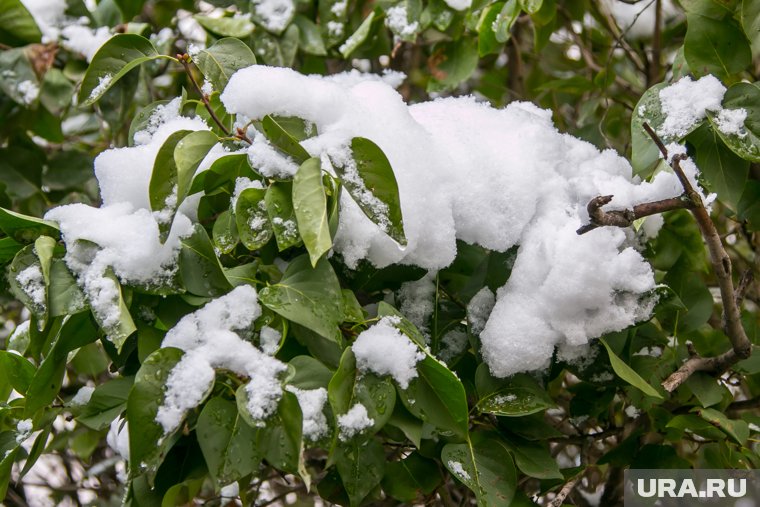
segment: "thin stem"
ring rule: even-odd
[[[229,130],[220,120],[211,106],[207,96],[197,82],[190,68],[188,55],[177,55],[178,59],[184,68],[186,73],[188,76],[191,83],[200,96],[201,100],[212,119],[226,136],[230,136],[231,134]]]

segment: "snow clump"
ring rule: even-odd
[[[575,231],[588,220],[586,205],[595,195],[615,195],[608,209],[624,209],[639,203],[681,195],[682,189],[674,174],[662,171],[650,182],[633,181],[631,165],[612,150],[600,151],[593,145],[557,131],[548,112],[528,103],[516,102],[498,110],[469,97],[438,99],[409,106],[391,86],[376,78],[306,76],[289,69],[253,65],[234,74],[221,97],[229,112],[257,120],[266,115],[296,116],[316,125],[318,134],[301,142],[310,155],[321,158],[323,169],[335,173],[329,153],[350,146],[352,137],[366,137],[379,145],[389,159],[398,183],[407,245],[403,248],[368,218],[346,192],[342,193],[340,221],[333,248],[351,268],[364,258],[378,267],[405,263],[436,271],[448,266],[455,259],[457,239],[501,252],[520,245],[509,282],[497,292],[495,304],[480,336],[483,355],[493,374],[501,377],[546,366],[556,346],[575,347],[607,332],[620,330],[650,316],[654,303],[649,295],[655,285],[652,270],[633,246],[627,231],[615,228],[599,228],[579,237]]]
[[[339,437],[341,441],[346,441],[357,435],[374,424],[374,420],[369,417],[365,406],[360,403],[355,403],[347,413],[338,417]]]
[[[398,317],[383,317],[375,325],[364,331],[358,336],[352,347],[359,370],[368,370],[380,375],[391,375],[403,390],[408,388],[410,380],[417,377],[416,364],[425,358],[425,354],[407,337],[400,332],[394,325],[399,321]]]
[[[287,369],[285,364],[259,350],[240,335],[249,332],[255,319],[261,315],[261,309],[258,303],[256,289],[247,285],[240,285],[227,294],[208,303],[200,309],[182,318],[166,335],[162,343],[162,348],[173,347],[186,351],[184,356],[172,370],[167,380],[165,397],[155,419],[163,426],[166,435],[179,427],[186,412],[200,404],[213,386],[215,378],[215,369],[223,368],[250,379],[246,386],[248,412],[254,420],[263,420],[274,412],[282,395],[282,389],[278,376]]]

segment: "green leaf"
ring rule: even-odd
[[[11,476],[12,468],[18,454],[20,447],[15,440],[15,433],[10,431],[0,433],[0,457],[0,498],[6,498],[7,489]]]
[[[83,346],[93,342],[98,338],[98,333],[88,314],[81,313],[70,317],[66,321],[61,327],[50,350],[40,365],[26,392],[26,399],[25,414],[30,416],[40,409],[52,403],[58,394],[61,387],[66,367],[69,352],[73,351]]]
[[[332,239],[330,235],[327,217],[327,199],[322,181],[321,163],[319,158],[310,158],[301,165],[293,180],[293,205],[299,231],[309,254],[312,265],[316,266],[319,260],[332,246]]]
[[[732,19],[717,20],[697,14],[688,14],[687,19],[687,31],[684,41],[684,54],[691,71],[698,76],[713,74],[723,79],[728,79],[733,75],[742,71],[751,64],[752,55],[748,41],[738,24]]]
[[[740,445],[744,445],[749,437],[749,430],[748,425],[745,421],[730,419],[723,413],[717,410],[709,408],[699,408],[695,410],[698,415],[714,426],[720,429]]]
[[[362,500],[380,483],[384,475],[385,461],[385,454],[382,444],[373,438],[364,444],[356,441],[338,445],[335,462],[340,477],[352,507],[361,505]]]
[[[640,98],[631,116],[631,131],[632,151],[631,162],[634,174],[646,178],[653,174],[657,166],[661,161],[659,150],[642,126],[646,122],[656,131],[660,128],[665,118],[662,112],[659,96],[659,91],[668,86],[668,83],[660,83],[648,89]]]
[[[28,245],[17,253],[8,268],[7,279],[11,294],[20,301],[39,319],[39,324],[44,327],[48,317],[48,289],[42,276],[42,270],[40,262],[34,251],[34,245]]]
[[[179,256],[179,273],[185,288],[191,293],[199,296],[216,297],[228,292],[232,287],[227,279],[216,255],[212,244],[203,226],[195,223],[193,234],[181,241],[182,245]]]
[[[347,4],[343,4],[338,0],[318,0],[318,18],[320,22],[320,28],[327,48],[331,48],[343,40],[345,35],[345,29],[348,18],[348,13]],[[335,29],[331,30],[327,27],[341,25],[340,31]]]
[[[184,354],[182,350],[174,348],[161,348],[153,353],[144,361],[136,375],[134,384],[127,400],[127,418],[129,425],[130,468],[133,473],[147,473],[151,481],[173,442],[171,435],[165,435],[163,427],[156,420],[159,408],[163,403],[166,383],[172,370],[179,362]]]
[[[270,222],[265,201],[266,190],[257,188],[247,188],[241,192],[238,196],[235,207],[235,217],[240,239],[244,246],[251,251],[258,250],[268,243],[273,234],[272,224]]]
[[[350,347],[344,350],[339,367],[330,381],[328,388],[328,399],[336,417],[347,413],[356,403],[360,403],[366,408],[368,417],[374,421],[371,429],[366,430],[362,433],[365,438],[372,435],[381,429],[388,421],[392,415],[396,396],[396,392],[390,379],[378,377],[374,374],[357,370],[355,357]]]
[[[24,246],[23,244],[19,243],[12,238],[8,237],[3,237],[5,238],[0,238],[0,265],[4,265],[13,259],[16,255]]]
[[[721,402],[725,394],[727,394],[726,388],[721,385],[714,377],[704,372],[695,372],[686,380],[685,384],[698,400],[702,407],[709,407]]]
[[[199,53],[193,60],[206,78],[211,82],[215,89],[221,91],[225,89],[230,78],[237,70],[256,64],[256,59],[250,48],[238,38],[228,37],[219,40]]]
[[[108,340],[116,347],[119,352],[129,336],[136,331],[136,327],[130,313],[123,296],[122,286],[110,268],[103,277],[111,280],[118,293],[118,305],[119,317],[116,324],[106,326],[104,317],[98,311],[93,311],[93,316],[101,327],[106,331]]]
[[[352,139],[351,147],[353,160],[342,166],[334,164],[336,171],[341,178],[343,184],[358,205],[367,216],[385,232],[402,245],[406,245],[398,186],[397,182],[389,161],[378,145],[366,138],[357,137]]]
[[[89,402],[85,405],[80,413],[76,418],[78,422],[94,430],[102,430],[106,428],[126,409],[128,398],[131,388],[134,383],[134,377],[118,377],[96,387],[91,396]]]
[[[342,307],[342,295],[338,279],[331,265],[326,259],[321,259],[312,269],[307,256],[303,255],[291,261],[280,282],[260,290],[259,297],[262,304],[284,317],[309,329],[330,340],[340,343],[340,333],[337,325],[343,320]]]
[[[177,170],[177,179],[178,191],[177,204],[181,203],[188,194],[194,174],[210,150],[218,143],[219,139],[213,132],[205,130],[199,130],[191,133],[181,139],[178,143],[174,151],[174,159]]]
[[[429,61],[432,78],[428,83],[427,92],[442,92],[452,90],[470,77],[477,67],[478,59],[478,49],[474,40],[463,37],[454,41],[443,43],[436,47]]]
[[[191,185],[190,194],[200,192],[205,190],[206,195],[211,195],[221,187],[228,184],[233,184],[238,177],[247,177],[251,179],[257,179],[261,177],[255,174],[250,165],[248,155],[244,153],[238,153],[223,156],[218,159],[212,164],[210,168],[196,175]]]
[[[254,31],[255,25],[246,17],[212,17],[199,14],[195,14],[193,17],[201,26],[210,32],[219,36],[233,38],[236,40],[248,37]]]
[[[294,371],[293,375],[289,377],[287,383],[300,389],[309,390],[320,388],[320,387],[327,388],[329,383],[333,376],[333,372],[318,360],[310,356],[304,355],[299,355],[290,360],[288,364],[293,367]]]
[[[707,183],[710,190],[716,192],[720,200],[736,210],[746,183],[749,171],[749,162],[740,158],[727,148],[713,129],[703,125],[689,136],[689,140],[696,149],[695,161]]]
[[[728,147],[737,155],[743,159],[754,162],[760,162],[760,85],[756,83],[742,83],[733,84],[727,91],[723,99],[722,108],[729,110],[744,109],[747,114],[743,127],[744,132],[737,134],[727,134],[721,130],[715,114],[708,112],[708,117],[714,129]]]
[[[616,374],[622,379],[648,395],[660,399],[664,399],[657,390],[656,390],[648,383],[635,371],[618,357],[603,338],[600,338],[600,341],[607,350],[612,367]]]
[[[192,132],[188,130],[179,130],[169,136],[159,149],[155,159],[149,185],[149,198],[152,212],[168,211],[168,216],[161,219],[159,224],[163,241],[167,237],[172,223],[174,214],[179,204],[178,169],[175,159],[175,151],[180,141]]]
[[[477,24],[478,40],[478,53],[480,57],[493,53],[497,53],[501,51],[503,43],[497,40],[495,28],[499,27],[496,23],[505,5],[505,2],[497,2],[488,6],[482,10]]]
[[[158,100],[160,101],[155,101],[143,107],[136,112],[130,124],[128,139],[129,146],[133,146],[135,141],[134,137],[136,133],[145,130],[149,128],[151,118],[158,108],[163,107],[170,103],[170,100]]]
[[[48,288],[49,316],[55,317],[74,314],[86,310],[88,306],[86,299],[75,278],[71,273],[65,263],[62,259],[53,259],[50,268],[50,282]]]
[[[753,56],[757,57],[760,52],[760,4],[755,0],[742,0],[741,4],[740,17],[741,23],[745,33],[750,42]]]
[[[474,492],[479,506],[486,507],[497,505],[509,506],[516,490],[516,474],[512,458],[500,439],[474,434],[472,440],[459,444],[448,443],[443,447],[441,455],[442,462],[454,477]]]
[[[525,11],[530,14],[536,14],[541,8],[544,0],[520,0],[520,3]]]
[[[305,16],[298,14],[294,17],[293,22],[299,29],[299,47],[304,53],[317,56],[326,56],[327,53],[323,39],[319,28],[312,20]]]
[[[133,19],[136,16],[141,13],[145,0],[114,0],[122,14],[123,19],[126,21]]]
[[[385,473],[382,481],[383,489],[388,495],[397,500],[412,505],[418,497],[430,495],[438,486],[441,482],[441,475],[435,461],[423,458],[419,453],[415,452],[401,460],[387,463]]]
[[[248,425],[239,414],[236,403],[220,397],[215,397],[208,401],[199,416],[196,428],[198,442],[211,475],[217,485],[222,486],[241,479],[257,470],[261,458],[256,444],[257,436],[257,430]]]
[[[54,222],[36,218],[31,216],[24,215],[4,208],[0,208],[0,228],[4,233],[18,242],[23,243],[30,243],[36,240],[36,238],[42,235],[46,235],[58,239],[60,236],[58,225]]]
[[[542,479],[563,479],[563,475],[559,468],[557,462],[551,453],[548,444],[541,442],[533,442],[516,437],[501,440],[514,456],[516,465],[526,476]]]
[[[272,182],[266,191],[265,202],[267,211],[277,244],[280,252],[293,246],[297,245],[301,242],[300,235],[298,230],[297,221],[293,204],[292,182]]]
[[[271,143],[283,152],[294,159],[297,163],[302,164],[310,158],[309,154],[300,144],[296,138],[281,125],[271,115],[266,115],[261,122],[264,133]]]
[[[302,451],[302,412],[296,396],[292,392],[285,391],[279,403],[277,413],[268,420],[266,426],[258,432],[258,445],[263,456],[271,466],[283,471],[300,475],[307,485],[311,478],[305,470]]]
[[[478,401],[477,408],[481,413],[489,413],[499,416],[505,416],[514,417],[532,414],[554,406],[553,402],[544,389],[534,380],[530,376],[518,374],[510,379],[507,386],[485,396]]]
[[[94,56],[83,78],[78,97],[78,103],[85,106],[91,105],[97,101],[116,83],[131,70],[146,62],[161,58],[175,60],[174,58],[164,55],[160,55],[150,41],[139,35],[126,33],[115,35],[102,45]]]
[[[511,35],[511,30],[521,11],[519,3],[517,0],[507,0],[494,22],[493,29],[496,41],[503,44],[507,42]]]
[[[214,244],[222,254],[227,254],[234,250],[239,241],[238,229],[234,214],[228,210],[224,210],[217,218],[212,229],[212,236]]]
[[[26,359],[17,354],[2,350],[0,353],[0,366],[6,373],[9,381],[14,390],[23,395],[27,391],[37,369]]]
[[[343,58],[348,58],[361,46],[367,41],[373,31],[372,29],[376,17],[379,18],[375,11],[373,11],[365,18],[353,34],[339,47],[339,51]]]
[[[0,42],[10,45],[21,45],[25,43],[33,43],[40,42],[42,35],[33,17],[20,0],[0,0]]]

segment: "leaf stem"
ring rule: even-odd
[[[190,59],[189,55],[185,54],[178,54],[177,58],[184,68],[185,71],[195,90],[199,93],[201,100],[209,114],[214,121],[223,133],[225,137],[229,137],[231,134],[229,130],[221,121],[211,106],[207,94],[205,94],[193,75],[189,65]]]

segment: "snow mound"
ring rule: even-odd
[[[455,259],[457,238],[499,252],[520,245],[510,281],[498,291],[494,308],[481,335],[483,355],[494,375],[504,376],[545,366],[557,345],[581,345],[604,333],[619,330],[649,316],[653,303],[646,295],[654,288],[653,271],[633,247],[626,230],[602,227],[580,237],[574,231],[588,220],[586,205],[594,196],[614,194],[609,209],[621,209],[643,202],[680,195],[682,189],[675,175],[665,171],[649,182],[632,181],[631,164],[611,150],[601,152],[590,144],[556,130],[550,112],[528,103],[513,103],[499,110],[470,97],[441,99],[408,106],[391,86],[376,79],[341,79],[302,75],[289,69],[253,65],[234,74],[221,98],[230,112],[256,119],[268,114],[299,117],[314,124],[320,134],[301,143],[310,154],[321,158],[324,169],[333,173],[330,153],[345,150],[354,136],[368,137],[384,150],[397,178],[408,246],[402,248],[370,220],[345,192],[341,199],[341,217],[333,248],[351,266],[366,258],[379,268],[396,263],[415,265],[431,270],[443,269]]]

